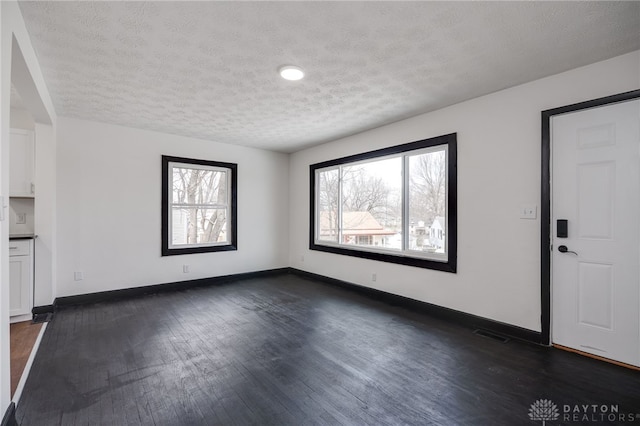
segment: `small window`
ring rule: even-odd
[[[237,164],[166,156],[162,156],[162,256],[182,254],[237,250]]]
[[[310,249],[452,272],[456,272],[456,134],[451,134],[316,164],[310,166],[311,192]]]

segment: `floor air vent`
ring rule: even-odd
[[[510,341],[510,338],[497,334],[487,330],[477,329],[473,331],[473,333],[483,337],[491,338],[492,339],[498,341],[502,343],[506,343]]]

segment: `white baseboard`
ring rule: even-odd
[[[30,321],[33,319],[33,315],[30,313],[28,314],[27,314],[12,316],[10,317],[10,321],[11,325],[13,323],[28,321]]]

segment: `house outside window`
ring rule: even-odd
[[[444,229],[446,225],[445,217],[440,216],[436,216],[431,225],[431,237],[429,241],[430,245],[438,250],[443,250],[445,246],[445,236]]]
[[[175,157],[162,156],[162,256],[195,253],[236,250],[237,230],[237,164]]]

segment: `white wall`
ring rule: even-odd
[[[0,6],[0,166],[0,194],[8,200],[9,160],[8,156],[9,144],[11,83],[13,82],[37,122],[45,123],[54,129],[56,120],[55,112],[23,20],[16,1],[1,1]],[[4,220],[0,225],[0,415],[3,415],[10,402],[9,335],[9,308],[8,248],[9,222]]]
[[[640,51],[629,54],[492,94],[346,138],[295,153],[290,157],[290,265],[296,268],[359,284],[537,331],[541,331],[540,314],[540,220],[519,220],[519,207],[524,204],[540,205],[541,111],[640,88]],[[458,274],[452,274],[308,250],[309,204],[309,164],[454,132],[458,133]],[[371,273],[377,273],[377,282],[372,282]]]
[[[52,305],[56,295],[56,259],[57,254],[56,245],[56,220],[57,216],[56,201],[56,139],[54,127],[48,124],[36,123],[34,127],[35,133],[35,170],[34,231],[37,236],[35,243],[35,259],[34,306]]]
[[[31,114],[26,110],[11,108],[10,113],[10,124],[11,128],[15,128],[20,129],[33,131],[35,128],[35,122]]]
[[[10,101],[11,82],[10,78],[11,60],[11,32],[9,23],[7,21],[11,11],[5,11],[4,3],[0,3],[0,197],[0,209],[4,210],[0,215],[5,216],[9,189],[9,168]],[[9,278],[8,245],[9,226],[8,221],[0,222],[0,414],[3,415],[10,402],[10,357],[9,334]]]
[[[86,293],[286,267],[288,263],[288,155],[142,130],[60,117],[58,121],[57,181],[58,297]],[[161,257],[161,159],[164,155],[238,163],[238,251]],[[74,281],[74,271],[83,271],[84,281]],[[182,264],[190,264],[191,273],[182,273]]]

